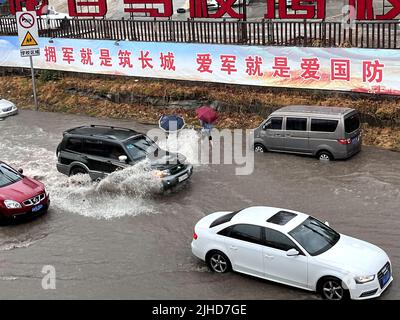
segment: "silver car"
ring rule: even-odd
[[[3,120],[3,118],[13,115],[17,114],[18,112],[18,110],[14,103],[5,99],[2,99],[2,97],[0,97],[0,120]]]
[[[362,144],[359,113],[356,110],[349,108],[314,106],[288,106],[280,109],[272,113],[259,127],[254,130],[254,150],[257,152],[273,151],[295,153],[315,156],[322,160],[345,159],[350,157],[359,152]]]

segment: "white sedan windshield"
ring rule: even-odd
[[[338,242],[340,235],[335,231],[326,225],[314,218],[310,217],[297,227],[288,233],[311,255],[315,256],[320,254],[328,250],[334,246]]]

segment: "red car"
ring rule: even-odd
[[[21,168],[19,172],[0,160],[0,218],[15,218],[21,215],[30,214],[39,214],[47,212],[50,202],[49,196],[44,185],[40,182],[34,180],[23,175]]]

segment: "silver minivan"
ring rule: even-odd
[[[276,151],[310,155],[315,156],[322,160],[345,159],[359,152],[362,144],[359,113],[355,110],[350,108],[314,106],[288,106],[280,109],[272,113],[259,127],[254,130],[254,150],[257,152]]]

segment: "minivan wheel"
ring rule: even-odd
[[[333,160],[333,158],[332,154],[327,151],[322,151],[318,153],[318,159],[322,161],[329,161]]]
[[[264,153],[268,150],[261,144],[255,144],[254,147],[254,151],[257,153]]]
[[[71,176],[79,174],[88,174],[88,172],[84,169],[80,167],[76,166],[78,167],[73,167],[70,172],[70,176]]]
[[[326,277],[321,284],[320,289],[320,293],[322,298],[326,300],[344,300],[348,299],[349,295],[349,291],[342,287],[341,281],[337,278],[333,277]]]
[[[225,273],[231,270],[231,264],[227,256],[221,252],[219,251],[214,251],[209,254],[208,255],[207,259],[207,263],[210,269],[215,272],[218,273]]]

